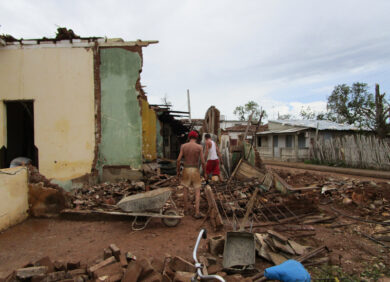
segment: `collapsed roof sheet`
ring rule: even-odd
[[[315,120],[312,119],[308,120],[270,120],[269,123],[277,123],[285,125],[301,127],[317,129],[318,126],[318,130],[335,130],[346,131],[351,130],[356,131],[360,130],[356,126],[347,124],[342,124],[326,120]],[[369,129],[364,129],[367,130]]]
[[[291,129],[277,130],[272,130],[260,132],[257,133],[257,135],[261,135],[274,134],[289,134],[298,132],[304,130],[308,129],[306,128],[289,128]]]

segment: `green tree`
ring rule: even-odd
[[[362,110],[368,122],[366,124],[369,128],[375,131],[380,138],[385,138],[390,132],[390,106],[389,102],[385,99],[386,93],[381,94],[379,84],[375,84],[375,100],[374,105],[370,105],[369,107],[363,107]]]
[[[375,89],[375,96],[369,92],[369,86],[365,83],[356,82],[349,86],[345,84],[336,85],[332,93],[328,98],[327,111],[322,117],[322,118],[342,123],[353,124],[362,129],[364,128],[368,128],[376,132],[379,137],[383,138],[390,133],[390,106],[386,98],[386,93],[381,94],[379,88],[379,84],[376,84]]]
[[[259,119],[262,111],[263,111],[263,117],[265,117],[267,116],[265,111],[260,109],[259,104],[253,101],[250,101],[243,106],[237,106],[234,111],[233,113],[241,120],[248,120],[250,115],[253,113],[252,118],[253,121],[255,121]]]
[[[278,113],[278,120],[288,120],[293,118],[294,117],[290,114],[286,114],[280,115]]]
[[[334,89],[332,93],[328,98],[326,118],[336,122],[342,123],[353,124],[361,128],[367,126],[367,121],[365,121],[365,116],[363,113],[363,108],[369,108],[374,109],[374,104],[373,95],[368,92],[368,85],[365,83],[356,82],[349,86],[345,84],[337,85]]]
[[[303,107],[302,106],[300,113],[300,117],[303,119],[316,119],[317,115],[316,114],[310,107],[310,106],[305,107],[307,108]]]

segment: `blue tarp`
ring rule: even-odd
[[[275,280],[279,280],[283,282],[298,282],[296,281],[310,282],[311,280],[310,275],[301,263],[297,261],[293,260],[288,260],[283,263],[279,265],[267,268],[264,273],[265,277],[269,279]]]

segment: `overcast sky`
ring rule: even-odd
[[[177,110],[187,110],[186,89],[190,90],[193,117],[203,118],[208,107],[214,105],[229,119],[234,118],[233,111],[236,106],[254,100],[267,110],[270,119],[276,118],[277,114],[298,113],[303,105],[318,111],[325,110],[326,100],[335,85],[343,83],[367,82],[373,91],[375,83],[380,83],[382,91],[390,92],[390,1],[330,0],[325,1],[309,0],[260,0],[256,1],[200,0],[188,1],[184,0],[100,1],[74,0],[52,1],[0,1],[0,33],[6,33],[18,38],[54,37],[57,26],[72,28],[79,36],[97,36],[120,37],[128,41],[139,39],[146,40],[159,40],[159,44],[144,48],[144,64],[141,79],[151,103],[160,103],[165,94]]]

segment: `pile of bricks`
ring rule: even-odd
[[[17,269],[8,276],[0,281],[27,281],[36,282],[40,281],[49,282],[59,281],[63,282],[108,281],[112,282],[116,281],[133,282],[140,281],[144,282],[161,281],[188,281],[195,271],[194,265],[187,261],[179,257],[166,257],[164,261],[153,258],[151,261],[145,258],[138,258],[129,252],[124,253],[114,244],[112,244],[103,251],[102,257],[90,265],[81,264],[80,261],[63,262],[57,261],[51,261],[49,257],[45,257],[39,260],[34,263],[30,263],[21,268]]]

